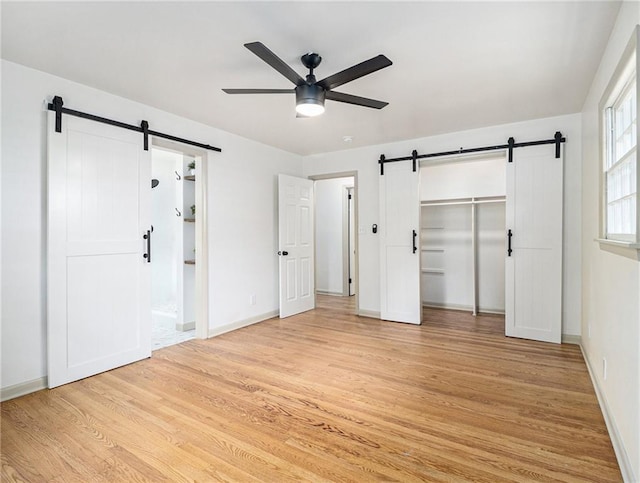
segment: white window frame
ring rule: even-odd
[[[629,42],[599,103],[600,121],[600,164],[599,168],[600,176],[600,231],[598,240],[602,249],[608,249],[613,246],[624,251],[620,253],[625,255],[624,250],[628,249],[632,251],[630,255],[635,258],[640,255],[640,194],[637,189],[640,184],[640,174],[637,145],[640,124],[636,121],[636,147],[629,151],[626,155],[609,166],[609,161],[615,154],[613,149],[612,114],[612,108],[619,102],[628,91],[630,83],[635,82],[634,88],[636,97],[635,101],[636,114],[638,110],[639,88],[637,75],[640,73],[637,46],[640,42],[640,26],[636,26]],[[635,156],[636,171],[635,220],[635,234],[608,233],[608,216],[607,173],[626,160],[630,154]]]

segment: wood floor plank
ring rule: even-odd
[[[49,391],[43,391],[2,403],[1,435],[2,481],[431,481],[521,482],[525,481],[612,482],[622,481],[609,438],[579,347],[505,338],[504,317],[425,308],[425,321],[420,327],[354,316],[353,297],[318,296],[316,310],[285,319],[273,319],[208,340],[194,340],[154,352],[152,358]]]

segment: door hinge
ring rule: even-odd
[[[349,192],[348,197],[348,199],[351,200],[352,198],[352,196]]]
[[[352,283],[352,279],[350,277],[348,283],[351,284]]]

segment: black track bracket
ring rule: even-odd
[[[60,96],[54,96],[52,103],[53,109],[55,112],[55,132],[60,133],[62,132],[62,115],[63,101]]]
[[[145,151],[149,151],[149,123],[145,120],[144,119],[141,123],[141,128],[143,135],[143,146]]]
[[[515,139],[512,137],[511,136],[508,140],[508,162],[511,163],[513,162],[513,151],[515,143]]]
[[[563,142],[563,138],[561,132],[557,131],[554,136],[555,144],[555,158],[558,159],[560,158],[561,148],[561,143]]]

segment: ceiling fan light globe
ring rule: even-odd
[[[324,105],[312,102],[307,102],[303,103],[296,104],[296,112],[302,116],[308,117],[312,117],[317,116],[323,114],[325,110]]]

